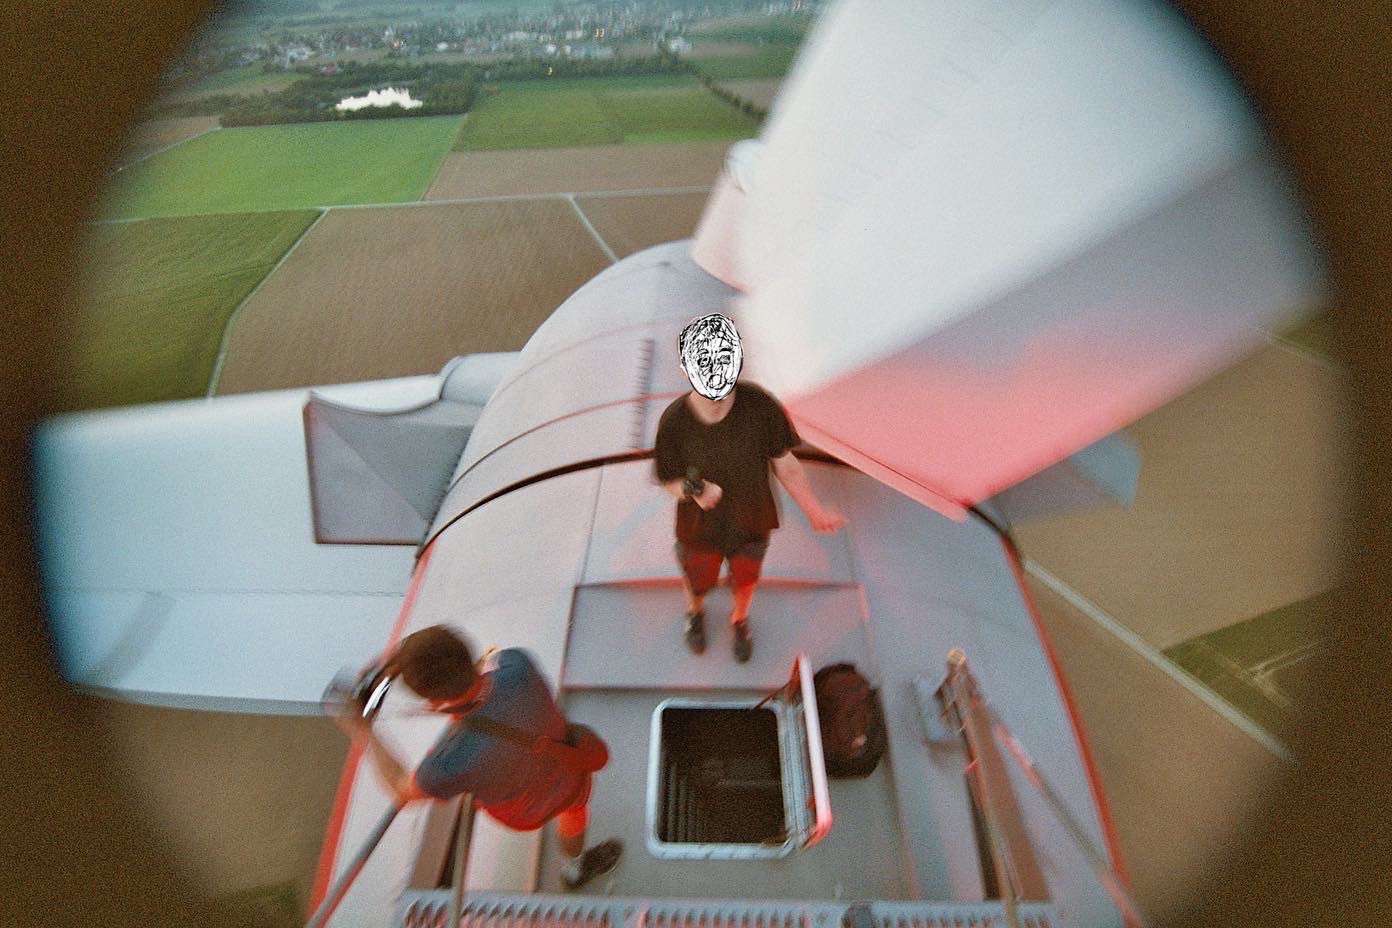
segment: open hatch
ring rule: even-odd
[[[650,851],[658,857],[733,859],[782,857],[820,841],[830,830],[832,819],[811,670],[804,654],[797,655],[789,683],[759,701],[674,698],[664,700],[653,710],[648,778],[647,841]]]

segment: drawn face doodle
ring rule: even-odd
[[[711,400],[723,399],[733,389],[742,365],[742,352],[738,335],[729,319],[719,314],[711,314],[692,323],[683,334],[682,364],[696,392]]]

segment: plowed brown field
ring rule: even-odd
[[[221,394],[412,375],[437,371],[450,357],[475,351],[519,350],[536,327],[572,292],[609,263],[568,202],[559,198],[525,201],[329,210],[243,307],[232,326],[217,392]]]
[[[445,200],[475,197],[547,193],[574,193],[713,185],[720,172],[729,141],[691,143],[591,146],[577,148],[466,152],[450,152],[423,199]]]
[[[1142,468],[1133,508],[1105,507],[1018,524],[1014,534],[1025,553],[1160,650],[1319,593],[1337,584],[1336,562],[1341,499],[1344,484],[1341,377],[1334,371],[1284,347],[1266,347],[1126,429],[1141,449]]]
[[[219,128],[218,116],[191,116],[149,121],[136,126],[133,130],[116,162],[115,169],[125,168],[165,148]]]
[[[578,205],[603,239],[620,258],[654,245],[691,236],[699,220],[707,198],[705,193],[641,196],[576,197]]]

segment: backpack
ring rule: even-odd
[[[875,769],[886,749],[887,735],[884,717],[876,691],[870,687],[868,680],[848,662],[825,666],[816,672],[813,679],[826,771],[830,777],[865,777]]]

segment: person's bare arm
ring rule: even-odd
[[[413,774],[407,771],[393,752],[377,737],[370,723],[353,712],[336,715],[335,722],[357,742],[361,741],[375,770],[402,806],[416,800],[430,798],[418,785]]]
[[[806,515],[814,530],[820,533],[827,533],[837,531],[846,524],[846,519],[838,512],[823,508],[812,489],[804,468],[792,452],[788,452],[772,460],[773,471],[779,481]]]

